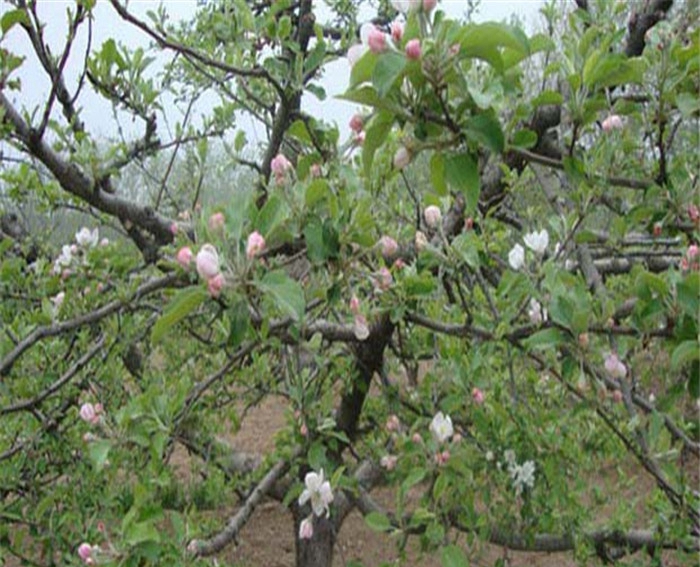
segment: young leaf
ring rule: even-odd
[[[291,317],[296,321],[300,321],[303,317],[305,309],[305,300],[303,291],[300,284],[296,281],[291,279],[287,274],[281,271],[268,272],[261,281],[257,284],[259,289],[265,293],[270,295],[280,310]]]
[[[151,339],[154,343],[160,341],[172,327],[188,315],[208,298],[208,294],[201,286],[195,286],[180,290],[170,303],[153,327],[151,334]]]

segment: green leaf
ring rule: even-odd
[[[332,195],[328,182],[324,179],[317,179],[310,183],[306,190],[305,197],[305,204],[307,209],[311,209],[318,203],[323,201]]]
[[[674,349],[671,358],[671,366],[672,370],[677,371],[690,362],[700,360],[700,345],[697,340],[689,340],[683,342]]]
[[[407,59],[403,54],[392,51],[387,51],[380,56],[374,68],[372,75],[372,82],[376,89],[379,97],[384,97],[391,89],[394,84],[402,74],[406,66]]]
[[[297,281],[293,280],[285,273],[281,271],[274,271],[266,274],[262,280],[257,283],[257,286],[262,292],[270,295],[280,310],[291,317],[296,321],[302,320],[305,310],[305,300],[303,290],[301,286]]]
[[[264,236],[269,236],[277,226],[281,224],[286,218],[289,212],[288,207],[281,197],[273,193],[267,200],[265,204],[258,214],[255,224],[255,228]]]
[[[111,441],[104,439],[94,440],[88,443],[88,454],[96,470],[101,471],[105,465],[110,451],[112,447]]]
[[[350,90],[343,94],[335,97],[341,99],[356,103],[373,107],[378,107],[382,105],[382,100],[373,86],[365,85],[355,89]]]
[[[371,512],[365,516],[365,521],[368,526],[374,531],[379,532],[386,532],[392,529],[391,523],[388,517],[382,513],[376,512]]]
[[[447,185],[445,179],[445,161],[442,154],[437,152],[432,155],[430,162],[430,177],[432,185],[436,193],[441,196],[445,196],[447,193]]]
[[[466,199],[465,215],[470,215],[475,212],[478,204],[480,189],[480,180],[476,161],[467,153],[449,156],[445,161],[445,176],[449,185],[462,193]]]
[[[250,328],[250,315],[247,302],[241,299],[232,305],[229,310],[230,324],[230,329],[228,343],[230,347],[235,348],[239,346],[246,337]]]
[[[208,293],[201,286],[196,286],[183,289],[177,293],[153,327],[151,334],[151,339],[154,343],[160,341],[172,327],[188,315],[209,297]]]
[[[19,24],[30,26],[30,22],[26,12],[22,9],[14,9],[5,13],[0,20],[0,28],[4,36],[14,25]]]
[[[523,341],[523,345],[527,348],[537,350],[552,348],[567,342],[566,336],[560,329],[554,328],[546,328],[535,333]]]
[[[331,258],[336,258],[340,249],[338,233],[328,221],[322,222],[319,218],[315,217],[309,221],[304,229],[304,234],[308,258],[313,262],[323,262]]]
[[[370,120],[365,129],[365,140],[363,144],[362,151],[364,169],[366,177],[370,177],[371,172],[371,168],[376,150],[383,144],[391,130],[393,124],[394,116],[391,112],[381,111]]]
[[[350,82],[349,86],[352,88],[360,84],[372,80],[373,72],[378,60],[379,56],[368,49],[354,65],[351,71]]]
[[[442,567],[469,567],[469,562],[463,550],[455,545],[448,545],[450,546],[443,547],[441,551],[441,563]]]
[[[459,40],[461,48],[460,53],[468,57],[481,59],[487,62],[499,72],[503,72],[504,64],[500,49],[506,47],[524,55],[529,53],[529,47],[527,39],[519,29],[503,24],[491,22],[466,26],[460,35]]]
[[[466,135],[470,138],[486,147],[492,151],[498,153],[502,153],[504,146],[504,136],[499,121],[493,112],[483,112],[470,118],[466,125]]]
[[[537,134],[533,131],[527,128],[523,128],[515,133],[511,142],[511,146],[526,149],[532,148],[537,144],[538,138]]]
[[[133,523],[126,528],[124,535],[125,540],[128,545],[133,546],[147,542],[160,542],[160,534],[158,529],[152,521],[142,521],[144,522]]]
[[[421,468],[413,469],[403,481],[401,485],[401,489],[405,492],[417,484],[423,481],[426,476],[427,472],[426,470]]]

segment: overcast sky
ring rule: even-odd
[[[44,101],[50,87],[48,79],[30,50],[26,35],[17,25],[2,42],[2,46],[14,53],[28,56],[18,75],[22,79],[23,91],[10,93],[10,98],[18,105],[30,109]],[[356,105],[333,98],[347,88],[349,68],[346,60],[340,60],[327,67],[322,83],[329,97],[321,103],[312,96],[305,97],[304,109],[329,121],[337,122],[343,134],[347,134],[347,122],[356,109]],[[97,48],[106,40],[111,37],[131,47],[140,45],[146,47],[149,42],[142,32],[122,21],[106,1],[98,0],[95,15],[93,33],[93,49]],[[476,19],[480,21],[509,19],[512,14],[517,14],[531,29],[545,0],[482,0]],[[85,92],[78,101],[82,110],[81,117],[92,134],[98,136],[114,137],[117,131],[112,116],[111,106],[93,93]],[[75,3],[64,0],[38,0],[38,12],[46,23],[45,36],[54,53],[60,53],[66,33],[66,10]],[[85,27],[76,40],[66,71],[66,82],[69,90],[74,92],[87,41],[87,31]],[[163,3],[173,20],[193,18],[198,8],[196,0],[169,0]],[[144,20],[148,11],[156,9],[160,3],[149,0],[130,0],[129,11]],[[452,17],[459,18],[467,8],[467,2],[462,0],[441,0],[440,7]],[[122,127],[129,137],[142,135],[143,124],[122,122]],[[259,141],[264,132],[252,126],[246,127],[250,141]],[[2,14],[12,7],[4,1],[0,6]],[[163,103],[166,108],[172,108],[172,103],[165,98]],[[164,132],[158,131],[162,139],[169,138]]]

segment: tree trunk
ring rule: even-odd
[[[313,534],[312,538],[303,540],[299,538],[299,527],[301,522],[304,518],[297,509],[294,514],[294,535],[296,546],[296,567],[331,567],[333,558],[333,554],[336,537],[331,520],[324,517],[314,517],[313,522]]]

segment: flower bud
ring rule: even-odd
[[[435,8],[437,4],[437,0],[423,0],[423,8],[424,12],[429,13]]]
[[[422,231],[417,231],[415,235],[414,242],[415,247],[418,252],[425,250],[428,246],[428,241],[426,236]]]
[[[247,241],[246,252],[247,257],[250,259],[254,258],[256,255],[264,251],[266,246],[266,242],[263,236],[259,232],[255,231],[250,234]]]
[[[314,517],[310,516],[301,521],[299,529],[299,539],[311,539],[313,536],[313,518]]]
[[[360,303],[358,298],[356,296],[352,296],[349,303],[349,307],[352,313],[356,315],[359,314],[360,307]]]
[[[404,30],[404,23],[398,20],[394,20],[391,24],[391,35],[394,42],[398,44],[401,40],[403,36]]]
[[[399,431],[400,427],[400,421],[398,417],[394,413],[388,418],[385,426],[388,432],[395,432]]]
[[[225,218],[222,212],[218,212],[211,215],[208,221],[208,227],[212,232],[216,232],[221,231],[225,223]]]
[[[424,218],[427,226],[432,229],[436,229],[440,226],[442,219],[440,208],[436,206],[432,205],[427,207],[424,211]]]
[[[420,41],[419,39],[413,39],[408,41],[406,45],[405,52],[408,59],[413,60],[420,60],[422,53]]]
[[[485,397],[483,391],[478,388],[474,387],[472,391],[472,398],[474,402],[478,405],[479,405],[483,404]]]
[[[390,258],[397,254],[399,248],[397,242],[392,238],[388,236],[384,235],[379,239],[378,244],[381,250],[382,256],[386,259]]]
[[[614,114],[612,114],[602,121],[602,129],[606,132],[610,132],[614,130],[618,130],[623,128],[623,122],[621,116]]]
[[[96,424],[99,420],[98,413],[92,403],[83,403],[80,409],[79,414],[82,420],[88,423],[92,424]]]
[[[210,295],[214,298],[218,298],[224,286],[225,282],[223,275],[219,273],[214,276],[208,280],[207,284],[207,288]]]
[[[657,222],[658,223],[654,223],[653,228],[653,236],[657,238],[661,236],[662,234],[662,224]]]
[[[193,259],[193,255],[192,250],[188,247],[183,247],[178,250],[176,257],[177,261],[184,269],[188,269]]]
[[[407,148],[402,146],[396,152],[393,159],[393,165],[398,169],[403,169],[409,164],[411,160],[411,156]]]
[[[364,126],[364,122],[363,117],[359,114],[354,114],[351,118],[349,124],[350,129],[354,132],[358,133],[362,131]]]
[[[199,275],[204,279],[208,279],[212,278],[218,274],[220,269],[218,254],[216,248],[212,245],[207,243],[202,246],[196,257],[196,268]]]
[[[379,29],[373,26],[373,27],[369,32],[367,39],[367,43],[369,47],[372,52],[377,54],[381,53],[386,50],[387,46],[386,35]]]
[[[392,471],[396,466],[398,459],[398,457],[394,455],[383,455],[380,460],[380,465],[388,471]]]

